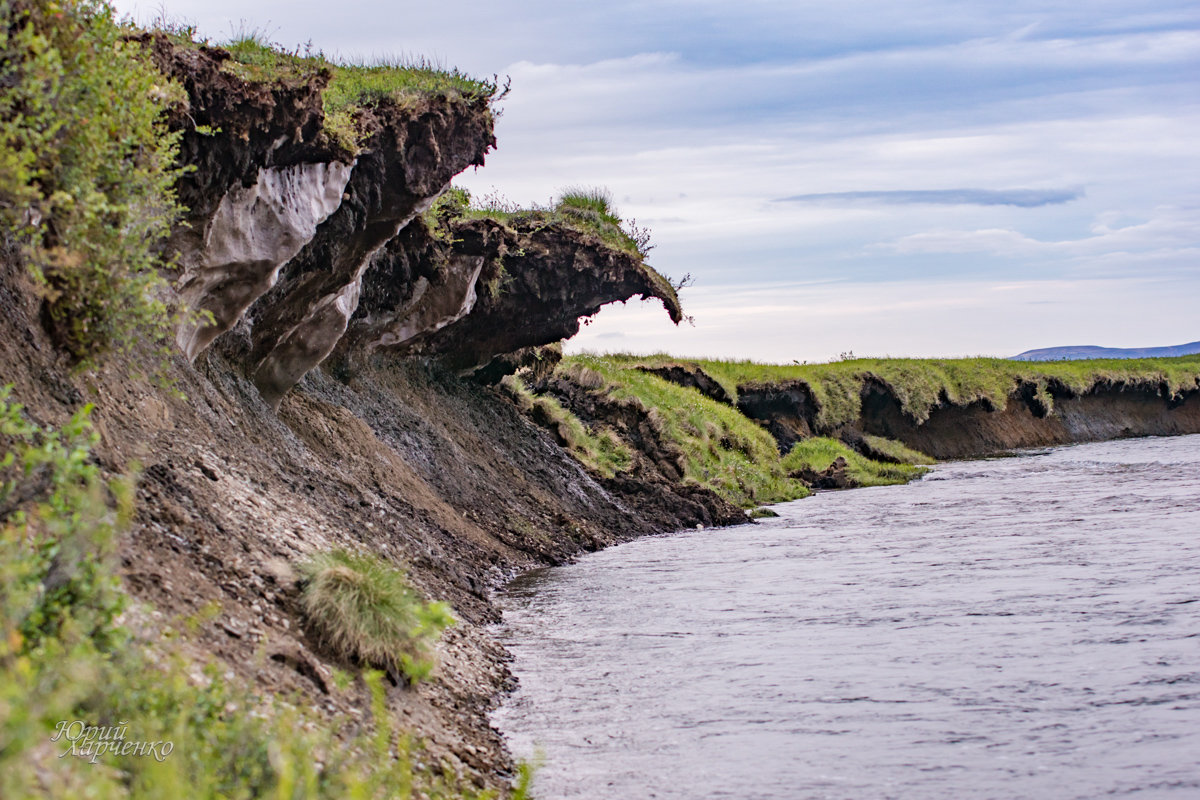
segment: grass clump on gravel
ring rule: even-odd
[[[443,630],[455,622],[449,607],[441,602],[424,602],[410,586],[403,571],[377,556],[339,549],[315,555],[301,565],[302,586],[300,600],[305,618],[315,634],[325,646],[346,659],[401,674],[413,683],[429,677],[436,664],[433,647]]]

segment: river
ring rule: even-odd
[[[827,493],[775,507],[781,517],[750,525],[645,538],[522,577],[506,591],[501,639],[512,652],[520,687],[494,716],[519,757],[541,759],[535,787],[540,800],[568,798],[781,798],[993,798],[1200,797],[1200,435],[1078,445],[996,459],[942,464],[912,485]]]

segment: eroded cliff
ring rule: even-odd
[[[456,173],[483,163],[492,139],[494,85],[445,76],[341,75],[320,59],[255,51],[246,56],[158,32],[126,37],[183,89],[168,111],[169,127],[179,135],[183,174],[176,189],[187,213],[167,241],[172,298],[205,314],[184,320],[168,361],[141,347],[80,373],[44,329],[44,299],[14,238],[6,237],[0,267],[0,378],[36,425],[61,425],[93,398],[98,462],[109,475],[138,471],[137,516],[118,549],[124,585],[138,602],[129,621],[151,650],[166,631],[197,664],[212,660],[245,686],[313,706],[337,729],[362,716],[371,701],[362,683],[340,688],[336,675],[363,667],[310,636],[298,606],[295,565],[309,554],[341,547],[366,550],[405,567],[421,595],[450,602],[461,623],[444,636],[439,673],[417,687],[388,686],[388,706],[404,727],[428,742],[427,757],[476,786],[504,788],[513,765],[486,715],[508,683],[503,654],[484,629],[498,617],[489,592],[519,570],[565,561],[578,553],[653,531],[712,523],[714,509],[741,514],[710,493],[662,478],[644,487],[591,474],[493,383],[520,363],[523,351],[560,341],[603,304],[636,296],[660,298],[674,321],[682,317],[675,293],[610,219],[577,224],[549,209],[504,217],[430,211]],[[157,372],[165,387],[140,377]],[[678,491],[695,499],[680,506]]]

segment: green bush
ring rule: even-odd
[[[299,566],[302,577],[301,605],[310,628],[323,644],[342,657],[403,675],[414,683],[429,676],[436,664],[433,648],[443,629],[455,623],[448,605],[438,602],[424,602],[409,585],[402,571],[377,556],[343,550],[334,550],[316,555]]]
[[[0,0],[5,24],[0,30],[0,223],[6,237],[21,244],[28,264],[44,293],[56,341],[78,361],[88,365],[107,352],[127,350],[140,341],[168,342],[177,320],[165,305],[165,281],[160,277],[158,247],[180,212],[172,191],[181,171],[176,167],[178,136],[167,131],[163,111],[186,96],[154,68],[139,45],[127,40],[110,7],[100,0],[64,0],[54,3]]]
[[[27,421],[20,405],[9,403],[10,386],[0,388],[0,435],[6,444],[0,463],[0,607],[5,627],[1,632],[0,656],[28,653],[50,639],[61,638],[67,628],[104,648],[113,646],[119,634],[112,623],[124,606],[124,596],[107,562],[114,551],[116,532],[127,523],[131,512],[131,486],[127,480],[103,481],[98,466],[90,460],[90,450],[97,438],[88,420],[92,407],[87,405],[59,431],[43,429]]]
[[[432,761],[412,737],[394,728],[379,673],[365,672],[362,680],[371,699],[372,724],[363,727],[358,718],[320,716],[303,703],[298,706],[239,687],[216,662],[197,670],[176,645],[180,635],[167,627],[150,648],[132,638],[118,623],[127,600],[111,567],[113,544],[132,516],[129,480],[105,480],[89,451],[96,440],[84,408],[59,431],[34,425],[4,386],[0,391],[0,798],[84,797],[107,800],[191,797],[200,800],[242,800],[250,798],[491,799],[496,795],[464,785],[449,772],[418,763]],[[445,623],[445,610],[425,607],[426,625]],[[142,752],[108,748],[113,743],[143,746]],[[93,739],[79,734],[84,727],[105,732]]]

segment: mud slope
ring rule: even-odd
[[[513,765],[486,715],[509,682],[504,653],[484,631],[499,615],[488,593],[521,570],[563,562],[580,553],[650,532],[713,522],[711,509],[729,506],[703,490],[683,489],[692,502],[680,503],[673,480],[647,467],[645,486],[598,481],[499,390],[465,373],[511,351],[558,341],[601,305],[637,294],[662,297],[673,319],[681,315],[673,293],[639,258],[577,230],[464,222],[455,236],[433,242],[420,217],[459,171],[481,163],[494,142],[489,97],[432,92],[402,98],[370,96],[353,113],[360,146],[353,154],[326,137],[321,100],[328,73],[251,79],[226,68],[230,54],[208,46],[177,47],[160,35],[142,37],[158,66],[184,85],[189,101],[170,121],[183,135],[182,158],[190,168],[178,190],[191,211],[170,242],[179,259],[172,286],[182,300],[211,313],[211,321],[180,329],[163,388],[143,378],[161,363],[152,353],[124,357],[88,374],[75,373],[41,327],[41,300],[17,251],[0,252],[0,378],[37,424],[61,424],[89,401],[102,440],[95,454],[111,473],[140,470],[137,523],[119,546],[125,584],[147,614],[168,624],[204,618],[187,646],[263,690],[302,698],[329,712],[361,717],[368,703],[360,688],[334,689],[334,669],[354,670],[303,633],[292,566],[307,554],[339,546],[363,547],[406,565],[413,584],[427,597],[449,601],[460,621],[442,640],[440,671],[416,689],[390,687],[389,700],[401,723],[429,742],[432,753],[484,786],[502,787]]]

